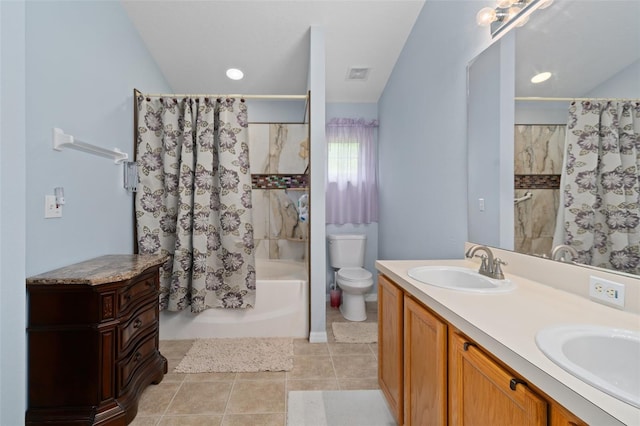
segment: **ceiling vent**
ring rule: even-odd
[[[370,70],[370,68],[358,67],[353,67],[348,70],[347,76],[347,80],[351,80],[366,81],[368,77]]]

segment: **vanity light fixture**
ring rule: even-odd
[[[479,26],[490,26],[491,34],[493,38],[506,31],[514,26],[522,26],[527,22],[531,13],[537,9],[543,9],[549,6],[554,0],[496,0],[496,6],[483,8],[476,14],[476,21]]]
[[[244,77],[244,73],[240,69],[234,68],[230,68],[226,70],[226,75],[229,79],[236,80],[240,80]]]
[[[547,80],[552,76],[552,72],[542,72],[532,77],[530,81],[535,84],[541,83]]]

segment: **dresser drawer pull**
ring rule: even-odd
[[[150,288],[154,286],[154,282],[150,280],[149,280],[145,282],[145,285]]]
[[[142,320],[138,318],[138,319],[135,320],[133,324],[133,328],[136,329],[140,328],[142,326],[143,322]]]
[[[133,361],[137,363],[138,362],[139,362],[142,357],[142,354],[140,352],[136,352],[135,356],[134,357]]]
[[[132,295],[128,293],[124,295],[124,298],[126,302],[130,302],[132,296],[130,296]]]

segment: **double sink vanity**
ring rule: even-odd
[[[637,278],[545,260],[504,250],[487,249],[505,264],[503,278],[498,278],[478,273],[481,265],[475,259],[415,261],[377,261],[379,318],[379,385],[400,425],[444,424],[613,425],[640,425],[640,282]],[[626,302],[624,310],[598,303],[589,298],[589,278],[606,279],[625,284]]]

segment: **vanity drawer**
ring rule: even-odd
[[[135,342],[136,338],[144,334],[151,327],[155,326],[158,322],[157,303],[151,302],[136,312],[125,322],[121,323],[118,327],[118,353],[122,354],[129,345]]]
[[[146,338],[125,358],[118,362],[117,367],[118,389],[122,389],[127,387],[130,381],[135,374],[136,370],[143,365],[148,358],[157,351],[156,342],[157,332],[153,332],[146,336]]]
[[[153,273],[149,273],[139,277],[128,286],[119,291],[118,296],[118,312],[122,313],[136,304],[141,303],[146,303],[153,296],[157,295],[158,283],[158,275]]]

